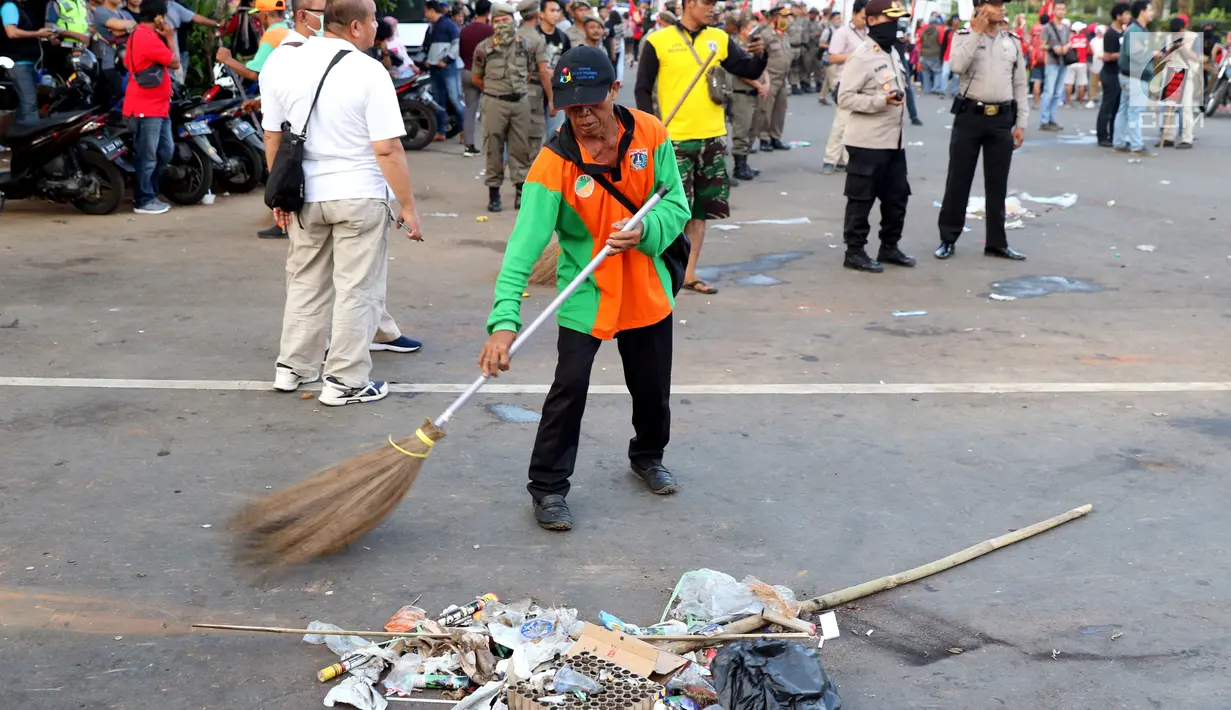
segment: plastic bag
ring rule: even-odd
[[[699,706],[704,707],[715,704],[718,698],[716,689],[701,667],[695,663],[690,663],[681,671],[670,678],[667,683],[666,688],[669,693],[684,695],[696,701]]]
[[[758,613],[763,606],[752,590],[725,573],[707,569],[685,573],[678,586],[678,603],[672,613],[676,618],[706,622],[718,622]]]
[[[425,609],[410,605],[402,606],[384,625],[385,630],[390,632],[403,633],[412,631],[416,629],[421,621],[425,620],[427,616]]]
[[[568,652],[574,644],[572,636],[580,634],[583,624],[577,620],[577,610],[569,608],[553,608],[542,611],[538,617],[527,620],[519,626],[513,626],[503,623],[517,618],[517,614],[505,613],[487,625],[493,641],[512,650],[513,671],[518,678],[528,678],[538,666]]]
[[[414,677],[421,673],[422,659],[418,654],[408,653],[401,656],[395,663],[383,682],[386,689],[386,695],[396,694],[400,696],[410,695],[414,688]]]
[[[781,640],[737,641],[719,652],[711,668],[720,703],[724,710],[839,710],[842,704],[835,685],[825,672],[817,649],[802,643]]]
[[[567,663],[554,674],[554,688],[557,693],[570,693],[579,692],[587,696],[603,691],[603,686],[593,679],[574,670]]]
[[[372,645],[372,643],[358,636],[325,635],[308,633],[302,638],[304,642],[317,645],[324,644],[334,653],[340,657],[348,656],[361,649]],[[309,631],[323,630],[338,631],[343,630],[335,625],[313,620],[307,627]]]

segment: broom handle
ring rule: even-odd
[[[673,109],[667,116],[663,122],[664,126],[668,126],[683,105],[685,101],[695,86],[708,69],[716,54],[717,50],[713,50],[706,59],[704,64],[700,66],[697,73],[682,94]]]
[[[511,358],[543,323],[553,316],[558,309],[603,262],[610,254],[610,247],[604,247],[592,260],[522,332],[518,334],[510,348],[509,354]],[[433,423],[437,428],[442,428],[488,380],[487,375],[480,375]],[[620,232],[632,231],[648,213],[670,190],[665,186],[655,192],[637,212],[631,217]]]

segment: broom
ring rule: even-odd
[[[390,436],[387,444],[349,458],[298,483],[254,501],[232,519],[230,528],[239,538],[240,556],[255,564],[271,568],[282,568],[338,551],[376,527],[398,505],[415,480],[434,444],[446,435],[442,428],[489,379],[482,374],[436,420],[428,420],[412,435],[397,441]],[[511,357],[593,273],[611,253],[606,246],[595,257],[516,338],[510,348]],[[622,231],[631,231],[662,198],[669,188],[660,188],[628,221]]]
[[[534,264],[528,281],[529,285],[538,286],[555,286],[559,249],[558,244],[552,243],[543,253]],[[668,126],[683,105],[685,100],[710,66],[716,54],[716,50],[712,50],[684,91],[674,107],[664,121],[664,126]]]

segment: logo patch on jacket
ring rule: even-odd
[[[648,164],[648,149],[633,149],[630,153],[630,162],[634,170],[640,171],[645,169]]]
[[[575,180],[574,189],[576,195],[581,198],[587,198],[593,194],[594,190],[595,182],[593,178],[587,175],[581,175]]]

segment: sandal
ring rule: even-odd
[[[718,293],[718,289],[700,279],[688,282],[683,284],[683,288],[702,294],[711,295]]]

